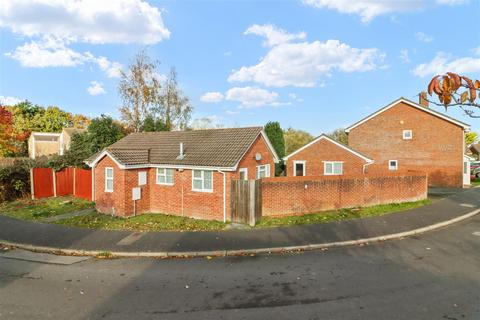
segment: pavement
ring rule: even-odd
[[[75,320],[92,319],[115,320],[130,319],[141,320],[145,319],[178,320],[182,319],[275,320],[305,319],[354,320],[365,319],[414,320],[479,320],[480,315],[480,215],[440,230],[410,237],[400,241],[391,241],[308,252],[188,259],[151,259],[145,258],[93,259],[65,265],[2,258],[0,251],[0,319],[10,320],[63,319]]]
[[[387,214],[382,216],[320,224],[247,230],[235,230],[204,232],[152,232],[110,231],[67,227],[60,225],[31,222],[0,216],[0,243],[16,245],[25,249],[44,251],[55,251],[66,253],[94,255],[105,251],[118,256],[182,256],[233,255],[249,253],[276,252],[316,249],[325,247],[358,244],[403,237],[443,227],[480,213],[480,187],[459,192],[429,205],[398,213]]]

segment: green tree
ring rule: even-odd
[[[466,146],[468,146],[474,143],[478,140],[478,135],[477,133],[472,131],[466,134],[465,135],[465,142]]]
[[[345,145],[348,145],[348,136],[344,129],[343,128],[339,128],[335,130],[328,134],[329,137],[336,141]]]
[[[141,131],[146,132],[148,132],[167,131],[167,127],[161,119],[155,119],[152,115],[148,115],[145,119],[142,126]]]
[[[284,133],[281,127],[279,122],[275,122],[271,121],[265,125],[264,130],[276,152],[280,159],[282,159],[285,155],[285,144]]]
[[[285,143],[285,152],[287,155],[295,151],[306,144],[312,141],[314,138],[312,135],[307,132],[300,130],[296,130],[292,128],[288,128],[284,133]]]
[[[109,116],[101,115],[100,117],[92,119],[87,132],[88,136],[88,140],[90,143],[90,149],[92,154],[101,150],[109,146],[122,138],[124,134],[121,126],[117,123]]]
[[[119,93],[122,100],[122,105],[119,109],[121,118],[132,131],[137,132],[141,131],[143,123],[147,116],[151,113],[151,109],[154,104],[160,100],[160,93],[161,85],[157,76],[158,61],[154,61],[147,55],[145,51],[141,51],[135,56],[134,60],[126,72],[121,70],[121,79],[118,88]]]

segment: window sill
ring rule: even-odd
[[[192,189],[193,192],[197,192],[208,193],[213,193],[213,189],[208,190],[202,189]]]
[[[174,183],[158,183],[157,181],[156,185],[167,186],[174,186]]]

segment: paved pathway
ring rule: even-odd
[[[424,227],[458,217],[480,208],[480,188],[474,188],[438,201],[431,205],[417,208],[404,212],[388,214],[383,216],[328,223],[322,224],[248,230],[237,230],[206,232],[149,232],[144,234],[127,231],[109,231],[66,227],[61,225],[28,222],[7,217],[0,215],[0,240],[16,243],[64,249],[121,252],[191,252],[237,250],[295,246],[353,240],[368,238],[403,232]]]
[[[70,218],[82,216],[87,215],[95,211],[96,210],[92,208],[88,208],[88,209],[81,210],[63,214],[59,215],[53,216],[43,219],[43,222],[47,222],[48,223],[62,220]]]

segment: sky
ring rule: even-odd
[[[125,70],[137,52],[144,49],[152,58],[160,60],[159,77],[163,77],[173,65],[177,69],[180,86],[194,107],[193,119],[206,117],[225,127],[263,125],[269,121],[279,121],[283,128],[291,127],[308,131],[314,136],[342,127],[346,127],[400,97],[417,101],[419,92],[425,89],[433,75],[453,71],[476,79],[480,79],[480,34],[478,30],[480,0],[329,0],[255,1],[154,1],[128,0],[106,1],[91,0],[75,1],[51,0],[3,0],[0,10],[0,103],[8,104],[27,99],[33,103],[46,106],[55,105],[73,113],[81,113],[91,117],[106,114],[118,118],[121,101],[118,95],[119,69]],[[447,114],[472,125],[472,130],[480,132],[480,119],[469,118],[456,108],[449,108]],[[445,113],[444,107],[431,107]]]

